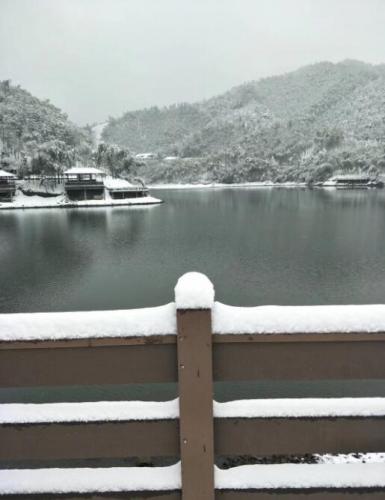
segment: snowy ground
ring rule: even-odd
[[[28,196],[18,191],[12,202],[0,203],[0,210],[42,208],[71,208],[94,207],[123,206],[153,205],[163,203],[160,199],[150,196],[138,198],[134,198],[115,200],[111,198],[107,195],[105,199],[101,200],[73,201],[66,201],[65,194],[53,197]]]

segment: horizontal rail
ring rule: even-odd
[[[254,334],[213,334],[213,344],[274,343],[323,342],[327,343],[334,342],[385,342],[385,332],[373,332],[369,333],[361,332],[340,333],[342,332],[328,333],[320,333],[315,332],[311,333],[279,334],[274,333]],[[160,344],[175,344],[178,338],[173,334],[168,335],[135,336],[129,337],[108,337],[76,339],[45,340],[11,341],[0,341],[0,350],[27,349],[31,349],[79,347],[91,347],[135,345]]]
[[[118,422],[11,425],[0,425],[0,460],[38,460],[106,458],[121,458],[137,456],[179,456],[179,424],[177,420],[165,420],[163,421],[140,421]],[[214,431],[215,455],[255,455],[266,456],[278,454],[339,453],[364,452],[383,452],[385,448],[385,418],[324,418],[220,419],[215,419]]]
[[[384,491],[360,491],[354,490],[348,491],[344,490],[332,491],[334,490],[313,491],[309,490],[305,495],[303,491],[293,493],[274,491],[274,493],[269,492],[249,491],[216,491],[215,496],[216,500],[273,500],[277,498],[282,498],[282,500],[299,500],[303,498],[308,498],[312,500],[384,500]],[[121,492],[119,493],[104,493],[87,495],[81,494],[61,495],[57,495],[57,500],[140,500],[144,499],[149,500],[181,500],[181,496],[180,492]],[[46,495],[18,495],[17,498],[21,500],[52,500],[52,495]],[[14,495],[1,496],[1,500],[16,500]]]
[[[0,387],[18,387],[76,385],[92,385],[142,383],[173,382],[177,381],[176,344],[130,344],[104,345],[97,347],[79,347],[75,344],[81,340],[69,347],[57,348],[53,345],[44,348],[0,349]]]
[[[170,335],[136,336],[138,337],[113,337],[59,340],[11,341],[0,341],[0,350],[31,349],[53,349],[68,348],[95,347],[118,346],[144,345],[153,344],[157,345],[162,344],[176,344],[176,335]]]
[[[0,460],[37,460],[113,458],[160,456],[179,456],[179,443],[178,422],[173,420],[165,421],[140,421],[105,423],[38,424],[28,425],[6,425],[0,426]]]
[[[299,500],[303,498],[308,498],[312,500],[384,500],[384,491],[352,490],[325,490],[321,491],[308,490],[305,495],[303,491],[297,492],[277,491],[271,492],[249,491],[222,491],[220,490],[215,493],[216,500],[273,500],[277,498],[282,498],[282,500]],[[77,494],[72,494],[56,495],[57,500],[145,500],[181,500],[181,492],[121,492],[119,493]],[[18,495],[17,498],[21,500],[52,500],[52,495],[38,494],[40,495]],[[3,495],[0,500],[15,500],[15,495]]]
[[[271,342],[266,339],[261,342],[235,342],[215,343],[213,352],[214,358],[213,370],[214,374],[214,380],[220,381],[263,380],[310,380],[333,379],[385,379],[385,342],[376,342],[363,340],[350,342],[348,340],[328,342],[324,340],[319,341],[313,340],[309,342],[302,335],[302,340],[279,342],[272,337]]]
[[[167,492],[143,491],[130,491],[132,492],[106,493],[82,494],[83,493],[75,494],[77,493],[67,494],[56,494],[53,498],[52,494],[18,494],[17,496],[13,495],[1,495],[0,500],[49,500],[66,500],[143,500],[181,500],[181,493],[178,491]],[[270,496],[269,500],[272,500]]]
[[[215,454],[220,455],[252,455],[267,456],[277,454],[287,455],[294,454],[330,453],[373,452],[383,452],[385,448],[385,418],[316,418],[312,419],[304,418],[274,418],[272,419],[216,419],[214,428],[215,438]]]
[[[12,387],[48,385],[145,383],[150,382],[175,382],[177,378],[176,335],[159,335],[151,337],[112,338],[27,342],[0,342],[0,387]],[[358,334],[340,334],[337,340],[333,334],[308,334],[268,335],[214,335],[213,354],[214,380],[220,381],[233,380],[306,380],[329,379],[385,379],[385,347],[384,334]]]
[[[336,332],[321,333],[313,332],[311,333],[278,333],[230,334],[214,334],[213,338],[213,342],[218,344],[229,343],[269,343],[276,342],[280,343],[315,342],[380,342],[385,342],[385,332],[348,332],[350,333]]]
[[[304,498],[312,500],[384,500],[385,496],[385,491],[367,490],[351,490],[307,490],[305,494],[303,490],[293,492],[274,490],[274,492],[254,491],[217,491],[215,495],[217,500],[274,500],[282,498],[282,500],[300,500]]]

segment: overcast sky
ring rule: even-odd
[[[109,116],[121,115],[125,111],[153,105],[162,105],[185,101],[190,102],[213,96],[245,81],[293,70],[303,65],[323,60],[337,61],[352,58],[374,63],[385,62],[385,0],[0,0],[0,79],[11,79],[40,98],[47,98],[68,113],[71,119],[81,124],[104,120]]]

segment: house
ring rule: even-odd
[[[105,196],[104,187],[104,177],[107,175],[102,171],[92,167],[74,167],[64,172],[65,181],[64,184],[64,189],[68,199],[72,201],[93,200],[103,200]]]
[[[12,201],[16,191],[16,176],[13,174],[4,170],[0,170],[0,201],[7,202]]]

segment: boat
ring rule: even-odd
[[[385,185],[381,180],[368,174],[339,174],[335,175],[328,180],[322,183],[322,187],[326,188],[345,189],[360,189],[377,188],[381,188]]]

